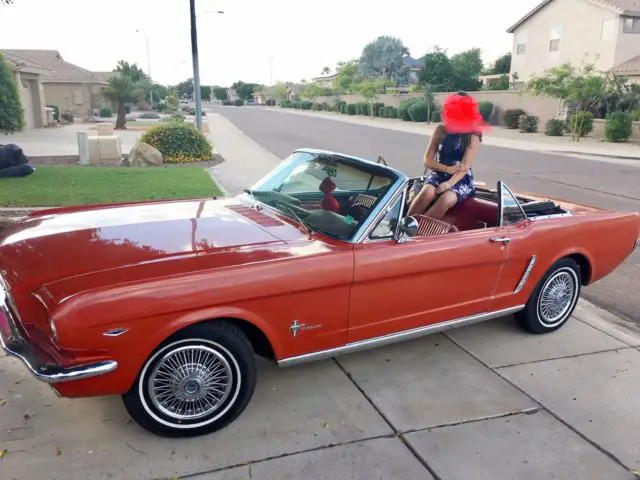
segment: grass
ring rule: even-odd
[[[22,178],[0,179],[0,207],[39,207],[110,203],[146,200],[214,196],[222,193],[204,168],[192,167],[159,167],[137,168],[69,166],[39,166],[32,175]]]

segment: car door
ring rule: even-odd
[[[391,202],[385,215],[366,240],[356,246],[354,250],[354,279],[350,303],[348,342],[353,342],[465,317],[489,311],[502,268],[508,257],[509,243],[504,239],[505,227],[499,227],[474,230],[427,237],[413,237],[400,242],[392,235],[405,201],[406,189],[401,195]]]

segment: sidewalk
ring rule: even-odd
[[[640,470],[640,443],[638,439],[640,384],[640,339],[603,320],[596,309],[582,300],[574,318],[560,331],[544,336],[527,335],[506,318],[370,351],[283,370],[261,361],[257,388],[250,406],[231,426],[215,434],[192,439],[164,439],[148,434],[130,421],[119,398],[59,399],[47,386],[30,377],[16,359],[0,357],[0,451],[6,450],[0,465],[0,478],[20,480],[47,479],[174,479],[188,477],[198,480],[263,479],[370,479],[409,480],[438,478],[455,480],[482,479],[500,480],[531,479],[630,480],[636,478],[629,470]]]
[[[640,160],[640,144],[613,144],[599,141],[588,137],[582,139],[578,142],[572,142],[569,135],[561,137],[548,137],[542,133],[534,134],[523,134],[516,130],[511,130],[500,127],[492,127],[483,139],[483,143],[492,146],[522,150],[530,150],[539,152],[590,155],[618,158],[631,165]],[[287,114],[307,115],[337,121],[424,135],[431,135],[437,124],[432,124],[408,122],[396,119],[374,118],[359,116],[352,116],[330,112],[313,112],[275,107],[256,107],[267,110]]]
[[[119,398],[60,399],[45,385],[32,378],[15,358],[0,357],[0,453],[0,478],[20,480],[49,479],[87,480],[124,479],[264,480],[272,479],[497,480],[531,479],[628,480],[640,478],[630,471],[640,469],[640,446],[638,430],[640,423],[640,338],[613,315],[581,299],[573,317],[561,330],[541,337],[525,333],[508,317],[391,346],[284,369],[260,361],[256,392],[247,410],[229,427],[214,434],[191,439],[163,439],[147,433],[130,421]],[[215,170],[228,191],[249,185],[281,159],[271,156],[218,114],[214,116],[211,136],[227,160]]]

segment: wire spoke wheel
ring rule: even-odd
[[[577,291],[577,278],[575,272],[565,269],[556,272],[546,281],[540,293],[538,305],[538,312],[541,323],[548,327],[553,327],[565,320],[567,314],[571,309],[576,301]]]
[[[188,345],[168,352],[158,360],[150,374],[148,384],[148,394],[154,406],[166,416],[179,421],[191,421],[206,417],[216,412],[225,402],[231,393],[233,384],[233,371],[228,361],[221,353],[206,345]]]

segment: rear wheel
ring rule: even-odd
[[[564,258],[555,263],[544,275],[532,293],[524,309],[516,314],[516,319],[525,330],[537,334],[548,333],[556,330],[565,324],[575,309],[581,290],[581,274],[579,265],[573,260],[569,258]]]
[[[247,406],[254,392],[256,381],[256,367],[252,347],[243,332],[231,323],[221,321],[215,323],[198,325],[177,333],[163,344],[148,358],[129,392],[123,395],[123,402],[130,415],[140,426],[157,435],[172,437],[188,437],[211,433],[224,427],[234,420]]]

